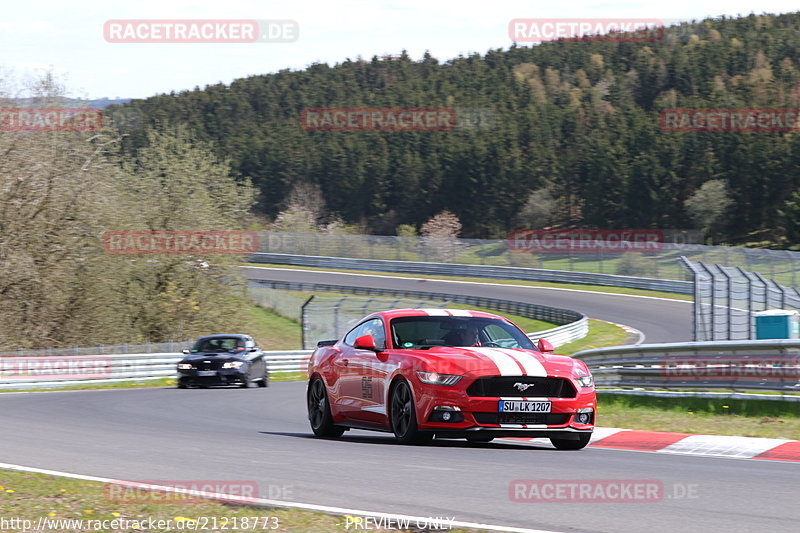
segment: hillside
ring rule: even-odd
[[[398,224],[419,224],[445,208],[461,217],[464,237],[497,237],[524,223],[516,218],[531,193],[538,190],[544,208],[554,213],[550,223],[592,227],[646,227],[689,228],[698,224],[688,216],[684,203],[705,181],[722,180],[733,203],[716,231],[719,239],[737,243],[755,236],[776,239],[784,233],[779,213],[800,184],[800,145],[796,133],[678,133],[661,131],[660,110],[673,107],[756,108],[800,107],[800,13],[710,20],[668,28],[661,40],[653,42],[563,41],[491,51],[441,62],[429,56],[414,62],[405,53],[395,57],[347,60],[334,66],[315,64],[301,71],[283,71],[174,94],[166,94],[107,109],[130,135],[125,146],[130,153],[145,142],[144,130],[152,124],[186,123],[198,138],[210,141],[241,176],[250,176],[261,193],[258,209],[273,216],[295,183],[318,183],[329,208],[349,222],[366,222],[371,232],[392,234]],[[302,110],[315,107],[396,107],[445,107],[492,114],[490,124],[447,131],[395,132],[306,131],[299,125]]]

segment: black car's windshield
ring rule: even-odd
[[[394,347],[404,349],[426,349],[436,346],[465,346],[534,349],[532,342],[527,336],[512,324],[504,320],[489,318],[444,316],[397,317],[391,321],[391,330]]]
[[[244,340],[234,337],[227,337],[221,338],[217,338],[199,339],[191,350],[193,353],[206,352],[229,352],[244,351]]]

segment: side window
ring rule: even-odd
[[[364,335],[372,335],[375,340],[376,346],[379,349],[383,349],[386,345],[385,341],[386,339],[382,319],[376,318],[363,323],[357,326],[346,335],[344,339],[344,343],[350,346],[354,345],[356,339]]]

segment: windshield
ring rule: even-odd
[[[416,316],[395,318],[391,322],[391,331],[394,347],[404,349],[427,349],[437,346],[487,347],[535,349],[530,339],[514,325],[504,320],[489,318],[465,317]]]
[[[245,346],[243,340],[235,337],[229,337],[225,338],[221,338],[199,339],[191,351],[195,353],[200,352],[228,352],[243,351]]]

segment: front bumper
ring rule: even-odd
[[[197,376],[197,370],[194,369],[190,370],[179,370],[177,378],[185,383],[199,385],[231,385],[243,383],[249,379],[247,372],[239,369],[222,369],[214,370],[215,374],[206,376]]]
[[[491,437],[550,437],[568,440],[579,439],[582,435],[593,431],[596,421],[596,396],[594,387],[586,388],[576,387],[578,394],[573,398],[523,397],[469,397],[463,387],[444,387],[416,382],[414,386],[417,406],[417,419],[420,430],[434,431],[438,436],[445,437],[462,438],[470,434]],[[551,401],[550,413],[501,413],[498,409],[500,400],[516,400]],[[577,420],[579,413],[591,412],[588,423],[582,423]],[[442,421],[442,409],[452,413],[447,422]]]

